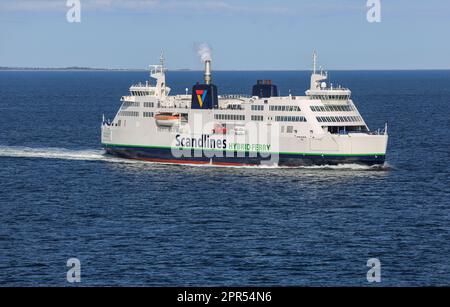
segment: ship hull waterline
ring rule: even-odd
[[[271,164],[271,157],[263,154],[248,153],[231,156],[224,152],[223,155],[214,155],[204,154],[196,156],[192,150],[190,155],[179,157],[174,155],[171,148],[147,147],[122,146],[103,144],[103,147],[108,155],[129,159],[170,164],[208,164],[220,166],[256,166],[264,164]],[[366,154],[362,155],[352,154],[328,154],[294,153],[280,153],[276,160],[276,165],[281,166],[293,167],[304,166],[319,166],[349,164],[357,164],[369,166],[383,165],[385,161],[385,154]]]

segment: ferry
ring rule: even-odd
[[[188,88],[184,94],[170,95],[171,89],[166,83],[166,71],[163,55],[159,64],[150,66],[150,77],[154,80],[130,86],[128,95],[121,97],[121,106],[113,119],[106,119],[104,115],[101,127],[101,143],[107,154],[124,158],[166,163],[189,164],[206,164],[228,166],[264,165],[295,166],[350,164],[384,165],[388,141],[387,122],[383,129],[371,131],[351,99],[351,90],[328,83],[328,73],[317,67],[317,53],[314,52],[310,87],[303,96],[280,96],[277,86],[270,80],[257,80],[251,91],[251,95],[219,95],[218,86],[212,82],[211,59],[204,60],[205,69],[203,82],[194,84],[190,93]]]

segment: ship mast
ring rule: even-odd
[[[160,58],[160,62],[161,72],[163,72],[165,61],[165,59],[163,51],[161,51]]]
[[[156,80],[156,93],[155,91],[156,96],[162,98],[166,96],[167,94],[166,87],[165,72],[164,63],[165,65],[165,60],[163,52],[161,52],[160,59],[160,64],[158,65],[151,65],[150,68],[151,72],[150,74],[151,78],[157,79]]]
[[[310,90],[318,90],[322,87],[320,87],[320,82],[326,80],[327,78],[327,73],[325,73],[321,70],[318,74],[317,69],[317,52],[315,49],[313,52],[313,69],[311,77]]]
[[[315,49],[313,52],[313,74],[316,74],[316,70],[317,56],[317,52]]]

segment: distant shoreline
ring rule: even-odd
[[[0,67],[0,71],[148,71],[145,69],[116,69],[100,68],[78,67],[55,68],[45,68],[13,67]]]
[[[78,71],[103,72],[149,72],[149,69],[127,68],[102,68],[80,67],[47,68],[33,67],[0,67],[0,71],[50,71],[65,71],[69,72]],[[329,69],[329,71],[449,71],[450,68],[443,68],[441,69]],[[252,69],[247,70],[235,69],[217,69],[214,71],[233,72],[273,72],[306,71],[310,72],[310,69],[260,69],[256,70]],[[202,69],[169,69],[169,71],[184,72],[202,72]]]

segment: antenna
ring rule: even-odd
[[[160,65],[163,66],[164,66],[164,60],[165,62],[164,53],[162,49],[160,57]]]
[[[317,56],[317,52],[315,49],[313,52],[313,74],[316,74],[316,68]]]

